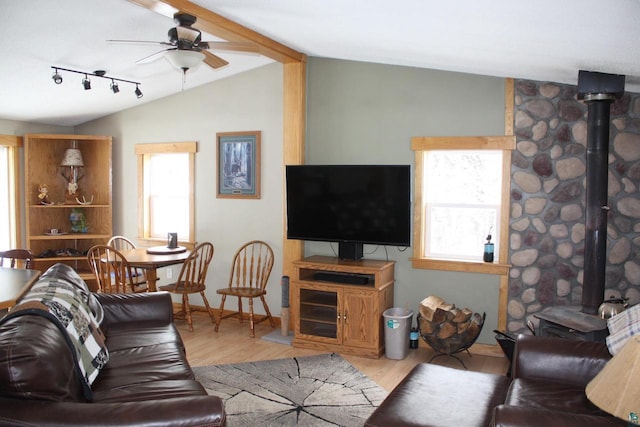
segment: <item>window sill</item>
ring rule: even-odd
[[[471,261],[457,261],[441,259],[411,258],[413,268],[422,269],[427,269],[464,272],[469,273],[475,273],[501,275],[508,275],[510,266],[509,264],[503,264],[496,262],[490,263]]]

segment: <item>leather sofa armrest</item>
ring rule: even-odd
[[[519,335],[517,339],[513,361],[512,372],[512,378],[538,379],[554,381],[558,381],[577,386],[585,386],[605,365],[612,357],[604,343],[592,342],[554,337],[546,337],[527,335]]]
[[[171,295],[167,292],[152,292],[150,293],[141,293],[117,294],[99,293],[95,294],[104,311],[104,318],[102,326],[106,323],[106,325],[120,323],[148,321],[159,322],[162,324],[170,324],[173,320],[173,309]]]
[[[540,409],[532,407],[499,405],[494,410],[492,421],[490,425],[493,427],[537,427],[541,426],[550,427],[583,427],[587,426],[592,427],[601,427],[626,426],[627,423],[612,416],[601,416],[563,412]]]
[[[153,426],[168,425],[193,426],[224,426],[225,416],[222,400],[216,396],[193,396],[167,399],[118,403],[82,403],[10,399],[0,398],[0,424],[4,425],[63,426],[133,426]]]

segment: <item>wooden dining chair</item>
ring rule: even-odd
[[[107,245],[96,245],[89,249],[87,256],[88,263],[96,278],[101,292],[106,293],[134,293],[145,292],[149,289],[146,284],[140,284],[136,282],[133,269],[119,250]]]
[[[124,236],[117,235],[113,236],[108,240],[107,245],[112,247],[121,252],[128,250],[135,249],[136,245],[129,239]],[[139,286],[147,284],[147,279],[145,270],[140,268],[132,268],[131,271],[133,275],[131,279],[135,284]]]
[[[131,249],[135,249],[136,246],[131,240],[124,236],[117,235],[113,236],[108,240],[107,245],[113,247],[119,251]]]
[[[219,288],[216,292],[221,295],[221,301],[218,321],[215,329],[217,333],[222,319],[229,317],[237,317],[242,323],[244,318],[242,298],[249,298],[249,311],[248,315],[252,337],[255,337],[255,324],[268,319],[272,328],[275,328],[275,323],[265,299],[267,283],[274,263],[274,256],[273,251],[269,245],[262,241],[254,240],[244,244],[235,254],[227,288]],[[224,307],[227,296],[238,297],[238,310],[224,315]],[[255,319],[253,304],[254,298],[260,298],[266,314],[258,320]]]
[[[205,294],[206,286],[205,282],[209,266],[213,257],[214,251],[214,246],[209,242],[204,242],[195,247],[183,264],[176,282],[168,285],[160,286],[159,290],[166,291],[182,295],[182,304],[181,311],[173,315],[177,318],[183,318],[187,321],[190,331],[193,331],[193,325],[191,312],[198,309],[190,306],[189,299],[189,294],[198,293],[200,294],[204,303],[206,310],[215,326],[216,320]]]
[[[29,250],[25,249],[11,249],[6,251],[0,252],[0,267],[19,268],[26,269],[30,269],[32,265],[33,258],[33,254]]]

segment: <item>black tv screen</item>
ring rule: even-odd
[[[287,231],[287,238],[292,239],[346,243],[358,244],[361,252],[361,244],[372,244],[398,246],[410,246],[411,201],[410,178],[410,165],[291,165],[286,167]]]

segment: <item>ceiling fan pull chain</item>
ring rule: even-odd
[[[188,69],[186,68],[182,68],[183,73],[182,76],[182,86],[181,90],[184,91],[184,86],[185,88],[187,73]]]

